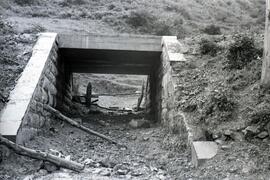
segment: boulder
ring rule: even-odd
[[[215,142],[209,141],[196,141],[191,143],[192,158],[192,162],[195,167],[197,167],[199,166],[207,160],[212,158],[217,154],[218,150],[218,146]]]

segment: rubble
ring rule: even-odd
[[[243,132],[246,139],[252,138],[252,137],[256,136],[259,132],[259,127],[255,125],[251,125],[253,126],[249,126],[245,128],[242,132]]]

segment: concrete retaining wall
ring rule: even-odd
[[[57,35],[54,41],[50,49],[51,49],[44,66],[40,77],[32,97],[30,103],[22,120],[22,122],[18,132],[16,141],[21,144],[30,139],[36,134],[48,129],[50,126],[52,118],[53,118],[50,112],[43,108],[43,104],[46,104],[52,107],[62,110],[68,111],[70,106],[72,97],[71,94],[70,75],[65,71],[65,67],[63,62],[60,56],[58,46],[58,40]]]

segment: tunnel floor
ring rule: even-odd
[[[178,150],[178,152],[169,146],[167,139],[174,139],[166,134],[166,130],[159,125],[150,123],[150,127],[132,128],[128,123],[133,119],[139,119],[144,118],[144,113],[135,114],[125,113],[116,113],[103,111],[99,113],[86,114],[82,114],[73,119],[81,121],[83,125],[110,137],[127,146],[128,148],[122,148],[108,142],[98,137],[90,135],[65,123],[58,121],[53,123],[49,133],[35,137],[27,146],[45,151],[59,151],[63,156],[68,157],[72,160],[77,162],[86,164],[85,170],[80,174],[62,169],[56,170],[53,166],[40,169],[40,161],[19,157],[12,153],[13,158],[18,160],[6,162],[11,163],[10,166],[2,164],[5,169],[3,172],[10,175],[11,179],[18,176],[24,174],[35,179],[52,179],[56,178],[63,179],[151,179],[175,179],[181,171],[183,173],[189,169],[189,158],[185,150]],[[47,171],[52,167],[52,173]]]

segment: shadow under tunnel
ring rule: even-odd
[[[157,75],[161,65],[161,37],[153,36],[146,37],[142,36],[129,37],[121,36],[97,36],[93,37],[89,36],[83,38],[79,37],[67,37],[61,34],[60,38],[59,49],[61,60],[64,64],[66,77],[66,82],[71,88],[71,92],[73,96],[78,96],[83,97],[86,93],[86,87],[89,82],[93,85],[94,94],[100,94],[99,99],[100,106],[111,107],[121,107],[120,103],[125,101],[127,108],[134,108],[137,102],[138,96],[135,96],[131,106],[127,103],[128,99],[118,96],[120,101],[114,105],[112,102],[116,97],[112,97],[104,96],[104,94],[123,94],[128,93],[132,94],[140,93],[142,83],[136,85],[135,91],[131,92],[128,87],[134,86],[134,82],[143,77],[145,84],[143,108],[145,109],[147,118],[155,122],[158,121],[158,111],[160,110],[157,96],[159,92]],[[120,90],[116,87],[112,87],[116,84],[126,88],[126,92]],[[117,92],[110,92],[115,88]],[[109,89],[109,91],[105,93],[104,89]],[[122,79],[122,83],[118,82]]]

